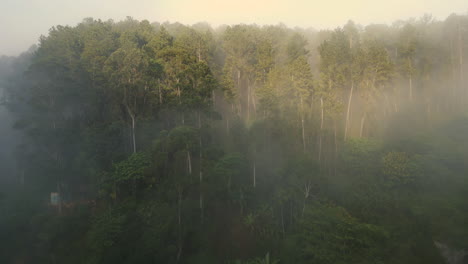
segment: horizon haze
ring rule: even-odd
[[[199,22],[206,22],[215,27],[225,24],[229,25],[242,23],[263,25],[283,23],[289,27],[296,27],[320,29],[332,29],[345,24],[348,20],[352,20],[357,24],[365,25],[370,24],[390,24],[396,21],[420,17],[426,14],[432,15],[435,19],[442,20],[453,13],[462,14],[468,12],[468,4],[462,0],[450,0],[442,2],[435,0],[418,0],[409,2],[404,0],[388,1],[355,0],[351,1],[335,0],[328,1],[282,0],[275,0],[271,1],[263,0],[252,2],[246,0],[228,1],[202,0],[198,1],[190,0],[160,0],[156,1],[146,0],[128,1],[120,0],[116,1],[106,0],[96,1],[84,0],[79,3],[69,0],[49,0],[45,3],[38,0],[6,0],[3,10],[9,10],[0,17],[0,33],[4,41],[0,42],[0,55],[16,56],[38,42],[40,35],[47,35],[50,28],[57,25],[65,25],[74,26],[87,17],[104,20],[112,19],[117,21],[129,16],[139,20],[145,19],[151,22],[178,22],[189,25]]]

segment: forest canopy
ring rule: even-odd
[[[427,16],[390,25],[376,24],[361,26],[351,21],[333,30],[292,29],[282,25],[235,25],[212,28],[209,24],[152,23],[129,18],[117,22],[87,18],[75,26],[55,26],[31,49],[17,57],[0,57],[0,87],[3,91],[2,105],[9,113],[16,132],[8,153],[0,153],[0,174],[6,175],[0,188],[0,263],[331,263],[444,263],[448,256],[458,256],[458,263],[467,263],[468,258],[458,250],[468,249],[468,74],[468,16],[453,14],[442,22]],[[57,204],[50,201],[51,193],[59,195]]]

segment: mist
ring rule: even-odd
[[[0,120],[2,120],[0,127],[0,133],[2,136],[0,140],[1,149],[0,154],[0,185],[3,193],[14,183],[16,164],[15,163],[16,160],[14,156],[18,134],[13,128],[14,118],[10,112],[6,107],[6,88],[9,79],[12,75],[14,70],[12,65],[16,58],[10,57],[0,57],[0,96],[1,100],[0,109]]]
[[[0,57],[0,134],[0,238],[0,262],[5,263],[331,263],[467,263],[468,237],[467,220],[468,172],[468,16],[458,11],[463,7],[444,5],[438,16],[425,15],[409,19],[412,8],[421,10],[416,2],[398,17],[385,16],[380,20],[361,13],[357,20],[342,10],[316,26],[301,21],[307,12],[296,10],[286,24],[266,17],[262,1],[251,5],[245,16],[236,17],[243,7],[232,3],[224,21],[200,22],[203,8],[211,1],[202,1],[197,5],[167,4],[165,8],[181,15],[180,22],[151,21],[138,16],[112,20],[107,17],[58,22],[32,46],[18,56]],[[277,2],[266,9],[278,14],[287,5]],[[438,4],[429,2],[427,8],[437,8]],[[186,14],[188,6],[195,15]]]
[[[93,17],[105,20],[112,19],[116,21],[122,20],[129,16],[139,20],[178,22],[189,25],[204,21],[210,23],[214,28],[221,25],[242,24],[274,25],[282,23],[291,27],[314,28],[318,30],[335,28],[343,25],[350,19],[361,25],[376,24],[390,24],[398,20],[405,20],[419,17],[427,13],[438,19],[444,19],[452,13],[466,14],[468,9],[464,0],[448,0],[443,2],[435,0],[415,0],[408,2],[403,0],[387,1],[356,0],[352,1],[333,0],[329,1],[311,1],[297,0],[287,1],[279,0],[269,1],[261,0],[253,2],[245,0],[230,1],[204,0],[197,1],[187,0],[138,0],[133,2],[125,1],[99,0],[101,1],[83,0],[77,3],[71,0],[48,0],[47,4],[36,0],[21,0],[15,1],[5,0],[2,7],[4,11],[0,17],[0,35],[5,40],[0,43],[0,55],[16,56],[34,44],[38,44],[39,36],[48,34],[50,27],[54,25],[63,25],[74,26],[86,17]]]

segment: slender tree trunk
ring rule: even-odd
[[[412,74],[410,74],[409,79],[409,97],[411,103],[413,100],[413,91],[412,78]]]
[[[306,152],[306,148],[305,133],[304,115],[303,106],[303,100],[301,96],[300,100],[301,108],[300,113],[301,111],[301,120],[302,134],[303,150],[304,154]]]
[[[256,104],[255,93],[253,92],[252,94],[252,87],[251,90],[251,96],[252,104],[254,112],[254,116],[256,119],[257,107],[256,109]],[[254,83],[254,89],[255,91],[255,81]]]
[[[334,163],[334,175],[336,175],[337,167],[336,169],[337,164],[338,152],[338,148],[337,135],[337,131],[336,118],[334,121],[334,144],[335,148]]]
[[[242,109],[242,97],[240,81],[241,77],[241,72],[242,71],[238,70],[237,75],[237,87],[239,94],[239,114],[241,117],[243,112]]]
[[[178,103],[181,104],[181,91],[179,86],[177,86],[177,91]],[[179,82],[177,79],[177,84]]]
[[[61,185],[60,180],[57,184],[58,200],[58,211],[59,215],[62,215],[62,195],[63,195],[61,190],[61,186],[59,185]]]
[[[353,93],[354,87],[354,83],[352,80],[351,88],[349,96],[347,110],[346,119],[345,130],[344,137],[345,141],[347,139],[350,116],[350,112],[352,100]]]
[[[451,100],[455,101],[454,102],[458,101],[456,100],[457,84],[456,75],[455,56],[453,39],[451,38],[451,58],[452,76],[452,91],[450,100],[448,100],[447,105],[448,108],[451,108]]]
[[[200,212],[200,221],[202,225],[204,222],[204,209],[203,196],[204,195],[200,194],[199,202]]]
[[[132,122],[132,137],[133,149],[133,153],[136,153],[136,143],[135,126],[135,118],[132,114],[131,118]]]
[[[180,260],[182,253],[182,238],[181,219],[181,215],[182,197],[182,191],[180,186],[178,189],[178,251],[176,259],[176,262],[177,264]]]
[[[427,120],[429,128],[431,128],[431,112],[430,101],[427,102],[426,110],[427,116]]]
[[[159,97],[159,102],[161,106],[163,102],[162,97],[162,93],[161,88],[160,79],[158,79],[158,89],[159,93],[158,91]]]
[[[254,157],[253,166],[253,186],[255,189],[256,185],[256,162]]]
[[[201,60],[201,52],[200,43],[197,50],[198,60],[199,63]]]
[[[302,115],[301,119],[302,133],[303,150],[304,154],[306,152],[306,148],[305,135],[304,117]]]
[[[199,140],[199,198],[200,216],[200,220],[202,224],[203,222],[204,217],[203,214],[203,200],[202,185],[203,179],[202,160],[203,162],[202,155],[202,141],[201,132],[202,131],[200,131]],[[200,112],[198,112],[198,128],[201,130],[201,119]]]
[[[230,132],[229,121],[229,117],[226,117],[226,130],[228,137],[230,133],[228,132]]]
[[[303,206],[301,214],[301,218],[303,218],[306,206],[306,202],[307,200],[308,199],[304,198]]]
[[[361,118],[360,132],[360,136],[358,137],[362,138],[364,125],[365,121],[365,114],[363,114]]]
[[[190,176],[192,174],[192,170],[191,157],[190,152],[191,151],[187,150],[187,156],[188,172]]]
[[[283,208],[283,204],[281,204],[281,223],[283,236],[284,238],[285,233],[284,218]]]
[[[311,190],[310,182],[304,185],[304,201],[302,211],[301,217],[303,217],[305,210],[306,206],[306,202],[310,194],[310,188]]]
[[[250,121],[250,99],[251,95],[250,90],[250,84],[248,79],[247,81],[247,121]]]
[[[216,91],[212,90],[212,95],[213,107],[216,107],[216,99],[215,92]]]
[[[464,87],[464,82],[463,63],[463,56],[462,41],[461,26],[459,22],[458,27],[458,34],[459,60],[459,70],[460,86],[462,94],[463,99],[466,99],[466,91]],[[462,104],[464,104],[463,100],[462,99]]]
[[[130,117],[132,122],[131,126],[132,132],[132,141],[133,153],[136,153],[136,136],[135,132],[136,118],[135,113],[132,111],[131,110],[129,106],[126,102],[126,100],[125,98],[124,104]],[[125,96],[126,98],[126,95]]]
[[[199,131],[201,128],[201,115],[199,110],[198,112],[198,125]]]
[[[323,99],[321,96],[320,100],[321,104],[321,121],[320,125],[319,142],[319,152],[318,159],[319,163],[321,161],[322,149],[322,138],[323,130],[324,114],[324,110]]]
[[[242,189],[240,189],[240,216],[243,216],[244,207],[243,203],[244,199],[244,194]]]
[[[294,223],[293,222],[293,204],[291,200],[290,203],[290,218],[289,216],[290,220],[290,224]]]

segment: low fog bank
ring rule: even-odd
[[[4,105],[0,105],[0,121],[1,119],[0,128],[0,147],[1,145],[0,154],[0,184],[2,189],[12,183],[14,179],[16,166],[16,159],[15,154],[18,141],[18,131],[13,130],[14,119]],[[0,97],[3,93],[3,90],[4,89],[0,88]]]
[[[17,152],[22,135],[21,132],[14,128],[18,118],[12,111],[12,105],[9,105],[9,95],[11,95],[11,89],[20,89],[21,84],[20,80],[24,78],[26,71],[30,64],[31,57],[36,47],[35,45],[16,57],[8,56],[0,56],[0,142],[0,192],[6,192],[11,191],[11,187],[16,187],[21,181],[17,164]]]
[[[15,176],[16,162],[15,152],[16,152],[18,132],[14,130],[13,126],[14,122],[14,118],[5,105],[5,91],[8,80],[13,71],[12,64],[14,58],[2,57],[0,59],[0,121],[0,160],[0,191],[4,192],[4,191],[8,190],[8,186],[12,186]]]

